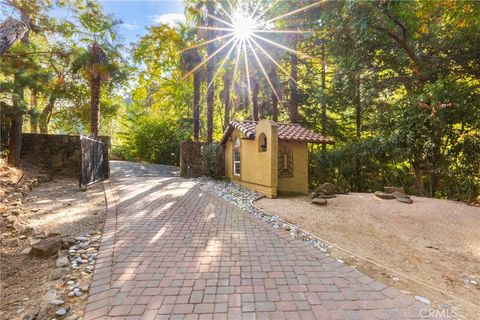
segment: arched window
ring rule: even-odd
[[[267,138],[265,134],[263,133],[262,132],[259,136],[258,141],[259,146],[258,147],[258,151],[261,152],[266,152],[267,150]]]
[[[234,141],[233,150],[233,171],[234,175],[239,176],[240,174],[240,161],[241,157],[240,152],[240,138],[236,137]]]
[[[284,146],[279,149],[278,162],[278,174],[279,178],[290,178],[294,176],[293,157],[293,152],[290,147],[286,146]]]

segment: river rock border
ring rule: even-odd
[[[258,219],[260,219],[266,222],[276,229],[281,229],[287,231],[293,239],[304,241],[307,246],[316,248],[328,256],[332,246],[314,235],[284,220],[277,215],[266,212],[255,206],[254,202],[264,197],[263,195],[257,192],[253,191],[233,182],[225,180],[216,180],[206,177],[202,177],[194,179],[200,186],[204,190],[214,194],[237,206],[246,211]],[[343,261],[336,259],[338,261],[343,263]]]

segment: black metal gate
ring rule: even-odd
[[[108,178],[109,173],[108,154],[107,145],[101,141],[82,136],[80,137],[81,153],[81,166],[79,184],[80,188],[87,186],[103,179]]]

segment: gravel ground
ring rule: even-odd
[[[30,211],[28,225],[34,229],[37,234],[42,233],[47,234],[51,232],[68,235],[78,236],[82,234],[87,233],[104,221],[105,199],[102,183],[96,184],[88,188],[86,192],[79,190],[78,183],[78,179],[68,178],[59,178],[49,182],[43,183],[37,188],[30,192],[23,205]]]
[[[390,270],[385,269],[367,262],[341,250],[332,249],[332,254],[376,278],[395,287],[424,295],[439,304],[447,302],[459,306],[470,319],[480,319],[480,308],[479,304],[480,290],[480,208],[467,205],[459,202],[417,197],[412,197],[413,204],[406,204],[391,200],[380,199],[369,193],[353,193],[339,196],[329,200],[326,206],[313,206],[309,197],[301,197],[270,199],[264,198],[255,203],[260,209],[279,215],[282,218],[322,238],[327,242],[385,266]]]
[[[18,217],[23,223],[16,225],[17,229],[2,229],[2,239],[0,271],[1,280],[0,293],[0,319],[50,319],[54,318],[77,319],[82,315],[89,286],[91,274],[95,261],[100,233],[105,217],[105,199],[102,183],[89,187],[86,192],[78,189],[78,179],[68,178],[59,178],[41,184],[28,192],[26,196],[18,199]],[[78,237],[68,251],[59,251],[57,256],[42,258],[29,255],[30,245],[41,240],[56,235]],[[16,241],[15,245],[6,246],[4,240],[12,237]]]

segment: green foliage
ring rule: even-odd
[[[5,107],[1,109],[2,115],[6,114],[7,118],[16,114],[29,116],[31,124],[30,131],[35,133],[37,122],[41,132],[46,133],[50,128],[50,133],[85,133],[90,121],[89,81],[88,72],[97,71],[102,77],[103,82],[100,94],[101,111],[100,128],[101,134],[111,133],[110,124],[118,113],[113,109],[122,107],[123,103],[120,93],[124,90],[127,78],[127,64],[120,55],[120,47],[114,42],[116,29],[120,21],[113,16],[104,14],[101,6],[98,2],[87,0],[72,2],[56,2],[37,0],[33,1],[12,1],[4,4],[11,7],[12,11],[20,16],[23,11],[30,22],[30,28],[28,36],[28,45],[18,42],[0,59],[0,100]],[[88,53],[88,43],[99,40],[106,55],[105,64],[94,64]],[[67,6],[73,13],[69,18],[59,18],[52,14],[56,10],[63,10],[61,6]]]
[[[389,185],[400,186],[404,186],[407,190],[414,191],[413,178],[409,173],[410,170],[408,162],[403,161],[396,151],[396,147],[393,141],[380,137],[372,137],[356,143],[349,143],[326,152],[320,151],[313,153],[311,161],[310,172],[312,186],[325,182],[331,182],[337,185],[339,189],[345,192],[354,191],[358,185],[361,185],[361,191],[370,192],[378,190],[383,190],[383,186]],[[360,176],[356,176],[356,158],[361,164]]]
[[[288,122],[290,105],[298,104],[299,123],[316,132],[323,132],[336,141],[336,146],[324,148],[312,146],[310,176],[312,185],[329,180],[338,184],[346,191],[374,191],[388,184],[404,186],[410,192],[435,197],[474,200],[480,193],[480,70],[480,7],[471,1],[327,1],[291,15],[281,16],[304,5],[299,1],[287,0],[276,4],[247,2],[243,4],[264,13],[265,21],[280,16],[270,24],[271,28],[315,31],[298,34],[271,33],[262,35],[286,47],[293,47],[304,54],[293,60],[290,52],[256,38],[278,65],[274,65],[260,50],[256,51],[266,70],[261,69],[254,54],[239,52],[238,73],[234,74],[236,49],[228,61],[224,60],[228,46],[208,63],[214,67],[213,139],[221,139],[226,119],[252,119],[253,100],[257,102],[260,118],[271,118],[278,112],[278,122]],[[222,1],[184,1],[187,23],[176,26],[165,25],[153,26],[132,47],[129,54],[137,69],[129,68],[120,53],[122,48],[116,41],[119,20],[104,13],[98,1],[85,0],[69,3],[74,17],[63,20],[48,15],[50,9],[62,4],[41,0],[27,2],[23,9],[14,1],[7,4],[17,11],[26,9],[31,23],[30,43],[16,43],[0,61],[0,100],[3,116],[28,115],[33,129],[37,118],[41,129],[72,133],[86,132],[90,121],[90,88],[92,78],[101,78],[100,97],[94,96],[100,107],[100,132],[113,135],[114,152],[126,159],[174,164],[178,162],[178,142],[192,139],[192,123],[199,124],[199,140],[207,139],[207,110],[211,112],[212,102],[206,97],[211,71],[207,77],[205,65],[198,67],[195,80],[190,71],[208,58],[206,53],[220,47],[228,38],[201,44],[225,33],[195,27],[211,23],[207,10],[228,21],[224,13],[229,7]],[[218,151],[215,146],[207,146],[205,153],[210,174],[217,175]],[[91,55],[87,47],[94,42],[106,55]],[[295,95],[290,77],[292,68],[297,70]],[[275,88],[280,98],[278,106],[271,87]],[[255,100],[247,83],[255,84]],[[249,76],[245,76],[246,60],[249,64]]]
[[[218,179],[224,177],[224,162],[222,146],[217,143],[212,143],[206,145],[202,147],[202,159],[205,175]]]
[[[119,136],[119,141],[116,142],[112,151],[113,155],[126,160],[141,161],[163,164],[178,165],[179,161],[180,142],[188,139],[191,134],[191,128],[189,124],[174,122],[155,117],[147,116],[135,117],[135,125],[129,127],[126,132],[122,132]]]

